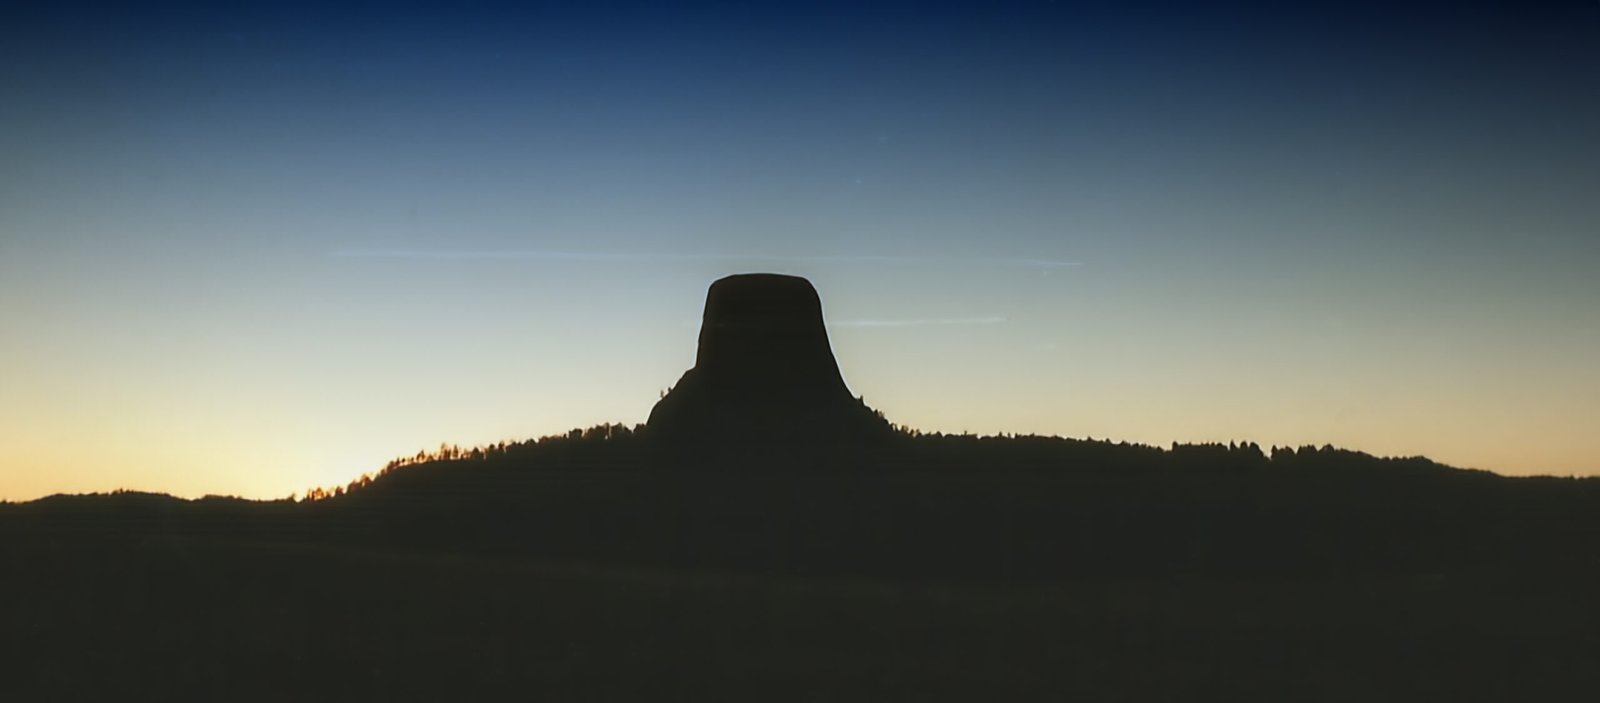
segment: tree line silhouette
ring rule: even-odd
[[[1101,439],[1006,433],[994,434],[928,432],[892,423],[897,441],[887,449],[847,448],[843,460],[850,468],[865,470],[1012,470],[1022,468],[1059,471],[1224,471],[1343,472],[1351,476],[1377,473],[1393,477],[1422,473],[1450,472],[1457,476],[1495,476],[1487,471],[1449,467],[1423,457],[1379,457],[1330,445],[1274,446],[1264,449],[1255,442],[1172,443],[1167,447]],[[605,466],[614,468],[642,463],[649,434],[644,424],[606,423],[531,439],[468,447],[448,443],[389,461],[379,471],[366,473],[344,485],[311,488],[298,498],[313,502],[369,489],[376,481],[413,466],[442,464],[463,468],[479,463],[530,470],[568,470]],[[591,445],[606,444],[615,462],[577,461]],[[735,470],[760,470],[759,461],[753,466],[720,467]]]
[[[16,700],[62,698],[62,661],[96,672],[73,681],[117,681],[144,690],[229,690],[258,660],[272,663],[256,683],[272,691],[282,671],[305,672],[315,690],[358,698],[547,689],[560,671],[528,666],[570,646],[588,647],[570,672],[584,681],[611,681],[618,667],[662,687],[648,672],[715,665],[723,682],[728,660],[812,682],[819,667],[842,666],[871,681],[901,656],[919,692],[974,697],[1012,682],[1093,696],[1151,678],[1150,698],[1170,698],[1197,665],[1289,699],[1308,681],[1363,682],[1423,699],[1471,671],[1480,675],[1453,692],[1486,699],[1592,690],[1586,658],[1596,647],[1592,593],[1600,584],[1600,480],[1510,477],[1446,467],[1422,458],[1385,459],[1330,447],[1264,448],[1249,442],[1152,446],[1100,439],[899,431],[892,442],[819,453],[828,465],[799,465],[745,455],[748,465],[694,464],[656,452],[647,427],[606,424],[526,441],[418,452],[337,489],[266,502],[216,496],[191,501],[131,490],[0,505],[0,560],[15,576],[0,611],[15,627],[5,659],[17,663]],[[323,669],[276,653],[303,652],[350,666]],[[623,691],[621,698],[653,698],[654,689]],[[634,660],[618,642],[644,642]],[[1241,683],[1220,689],[1251,697]],[[161,675],[172,661],[191,668]],[[105,698],[104,686],[77,697]],[[974,677],[939,678],[948,669]]]

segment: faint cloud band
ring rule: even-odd
[[[952,318],[894,319],[876,319],[850,320],[825,323],[830,327],[898,327],[931,326],[978,325],[988,325],[1005,323],[1009,319],[999,316],[984,317]]]
[[[1018,257],[978,257],[974,258],[871,255],[791,256],[757,255],[631,253],[586,252],[535,250],[429,250],[407,249],[342,249],[328,252],[327,256],[334,258],[421,260],[524,260],[622,262],[668,261],[747,261],[819,263],[947,264],[975,264],[1051,270],[1082,266],[1080,262]]]

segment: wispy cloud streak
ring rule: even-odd
[[[951,318],[891,319],[875,319],[849,320],[825,323],[830,327],[903,327],[926,326],[975,325],[988,325],[1006,323],[1008,318],[997,316],[985,317]]]
[[[1080,266],[1081,262],[1019,257],[979,257],[973,258],[876,255],[789,256],[714,254],[628,253],[536,250],[432,250],[410,249],[342,249],[328,252],[330,258],[375,259],[487,261],[500,260],[616,262],[697,261],[734,261],[800,263],[887,264],[951,264],[984,265],[1053,270]]]

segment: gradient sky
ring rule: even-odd
[[[819,287],[846,382],[894,421],[926,430],[1063,434],[1144,442],[1253,440],[1263,444],[1333,444],[1384,455],[1414,455],[1507,473],[1600,474],[1600,24],[1594,5],[1580,14],[1487,4],[1231,7],[1203,13],[1152,5],[986,4],[966,7],[560,4],[328,7],[320,2],[111,8],[65,3],[5,11],[0,39],[0,499],[116,489],[274,497],[345,481],[421,448],[527,438],[607,421],[642,422],[656,398],[691,364],[704,290],[718,276],[757,269],[806,275]]]

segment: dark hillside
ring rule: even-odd
[[[1070,575],[1212,573],[1316,575],[1353,572],[1413,572],[1502,567],[1564,569],[1579,555],[1565,547],[1596,535],[1596,481],[1513,479],[1443,467],[1421,459],[1389,460],[1329,449],[1265,454],[1251,446],[1176,447],[1172,450],[1050,438],[903,437],[893,445],[835,457],[837,463],[811,471],[717,465],[664,465],[645,449],[647,438],[591,434],[590,439],[555,439],[469,459],[431,460],[396,468],[316,508],[344,512],[352,535],[402,547],[429,542],[545,558],[585,556],[632,563],[907,578],[1046,579]]]
[[[113,696],[203,699],[431,700],[449,696],[659,699],[910,699],[1282,700],[1557,699],[1600,685],[1588,663],[1600,649],[1599,566],[1593,556],[1600,530],[1600,484],[1591,480],[1517,479],[1329,450],[1263,453],[1247,446],[1162,449],[1048,438],[909,437],[812,471],[665,464],[643,436],[611,427],[535,442],[415,458],[320,501],[258,503],[226,499],[186,501],[144,494],[63,497],[0,507],[0,562],[8,566],[5,657],[21,671],[0,684],[7,700],[90,700]]]

